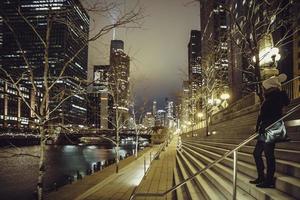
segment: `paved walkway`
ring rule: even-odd
[[[175,136],[164,152],[161,155],[159,160],[155,160],[152,165],[147,175],[142,181],[137,190],[136,193],[160,193],[165,192],[165,191],[173,186],[173,176],[174,170],[176,166],[176,148],[178,140],[178,136]],[[172,199],[172,195],[171,193],[163,197],[136,197],[137,200],[145,199],[150,200],[154,200],[154,199],[158,200],[165,199]]]

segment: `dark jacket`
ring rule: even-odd
[[[283,111],[283,107],[288,105],[290,102],[290,100],[288,96],[285,91],[281,91],[278,89],[272,91],[265,94],[265,98],[261,106],[259,115],[257,120],[256,129],[261,134],[265,132],[265,128],[267,127],[282,117]]]

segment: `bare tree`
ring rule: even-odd
[[[229,16],[230,22],[229,38],[228,39],[229,43],[233,46],[235,57],[243,57],[246,62],[243,63],[244,67],[236,66],[238,68],[248,77],[247,81],[253,84],[253,82],[257,83],[256,90],[257,95],[262,99],[262,88],[261,84],[262,76],[261,72],[262,68],[262,64],[268,57],[272,59],[270,65],[276,65],[276,56],[273,52],[274,48],[278,48],[287,44],[292,41],[292,37],[299,29],[295,26],[298,17],[292,9],[296,3],[295,1],[277,0],[273,1],[257,0],[253,1],[250,1],[243,4],[244,8],[239,8],[234,3],[235,1],[230,2],[229,5],[224,5],[223,8]],[[279,32],[285,33],[277,38],[275,37]],[[266,45],[272,45],[266,50]],[[275,43],[273,44],[267,44],[265,43]]]
[[[38,194],[38,199],[43,199],[43,180],[45,172],[45,149],[46,141],[53,131],[51,131],[50,126],[56,126],[58,117],[57,115],[67,101],[76,95],[79,96],[86,93],[86,80],[68,75],[67,71],[72,69],[72,65],[77,57],[81,56],[85,49],[87,49],[89,43],[95,41],[112,30],[113,28],[122,27],[138,28],[140,26],[139,21],[143,18],[141,10],[138,6],[127,12],[115,17],[114,23],[106,25],[97,30],[93,30],[94,34],[89,37],[88,30],[82,30],[85,28],[76,26],[76,21],[69,20],[66,16],[71,15],[78,11],[79,4],[68,6],[62,5],[64,9],[58,9],[53,5],[53,1],[49,1],[42,9],[47,10],[40,15],[44,20],[43,24],[33,16],[27,15],[25,6],[16,8],[16,16],[7,15],[5,10],[1,10],[1,14],[4,24],[10,32],[22,59],[24,67],[17,70],[13,70],[1,65],[0,69],[4,75],[4,78],[11,83],[18,92],[19,96],[33,114],[35,126],[38,130],[40,139],[39,172],[37,188]],[[78,49],[72,49],[72,55],[67,56],[60,60],[60,57],[56,57],[54,46],[55,42],[52,36],[57,27],[65,28],[71,32],[70,36],[81,40],[73,41],[80,43]],[[33,44],[37,44],[42,54],[39,67],[33,65],[31,55],[22,41],[22,33],[17,27],[19,22],[26,25],[31,32]],[[103,0],[98,2],[89,9],[92,12],[98,12],[103,15],[107,14],[118,5],[105,4]],[[24,85],[30,85],[34,95],[34,103],[30,102],[26,97],[22,89]],[[71,79],[72,84],[67,87],[62,83]],[[18,18],[18,23],[13,19]],[[53,68],[55,61],[57,65]],[[53,70],[58,70],[54,73],[53,74]]]

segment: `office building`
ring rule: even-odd
[[[119,40],[112,40],[111,43],[110,61],[109,84],[109,89],[112,95],[114,103],[114,109],[118,109],[118,110],[121,115],[121,122],[124,126],[129,116],[129,108],[130,104],[129,100],[130,94],[130,87],[129,83],[130,77],[130,59],[128,55],[124,51],[124,45],[123,41]]]
[[[113,99],[108,90],[109,86],[109,77],[110,65],[94,65],[94,71],[93,82],[90,88],[88,96],[87,109],[87,119],[89,127],[95,128],[101,130],[113,129],[112,120]]]
[[[86,80],[87,76],[88,42],[87,44],[89,32],[89,17],[79,0],[32,1],[30,0],[3,0],[1,3],[1,9],[6,10],[3,14],[1,22],[3,26],[0,37],[2,46],[1,57],[1,65],[8,73],[14,77],[21,77],[28,69],[32,69],[33,80],[37,87],[36,94],[43,93],[44,70],[49,68],[47,76],[50,83],[56,80],[59,76],[63,76],[51,90],[49,100],[49,110],[57,109],[51,114],[50,118],[56,119],[48,122],[76,125],[84,125],[86,122],[87,109],[83,95],[79,94],[73,96],[69,98],[57,108],[56,106],[69,94],[80,88],[86,87],[81,83]],[[49,54],[45,56],[45,50],[44,41],[39,38],[45,38],[48,29],[47,24],[49,13],[52,15],[52,23],[49,41]],[[31,81],[29,75],[24,77],[20,83],[28,90],[31,90]],[[22,17],[23,15],[35,28],[35,32]],[[8,22],[9,26],[2,22],[4,21]],[[24,62],[25,55],[27,62]],[[44,61],[46,56],[48,61]],[[7,76],[2,78],[7,80]],[[63,73],[60,72],[65,69]]]

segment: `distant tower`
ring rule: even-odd
[[[110,53],[110,55],[114,54],[112,53],[120,50],[124,51],[124,42],[121,40],[111,40]]]
[[[157,111],[157,102],[155,101],[153,101],[152,110],[153,116],[156,117]]]

